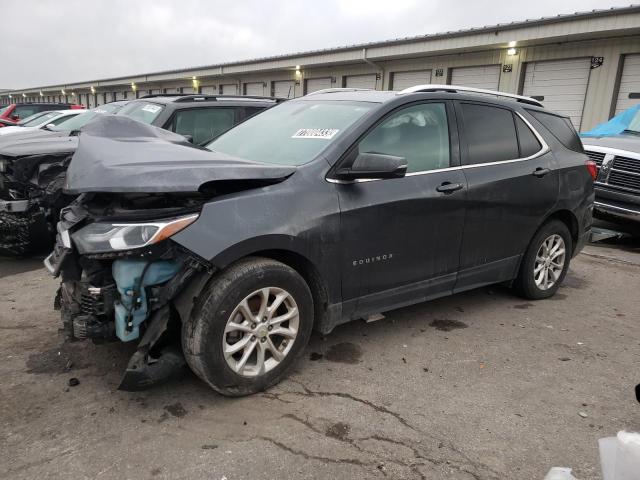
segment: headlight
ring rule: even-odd
[[[152,222],[138,223],[113,223],[99,222],[90,224],[73,234],[72,237],[80,253],[98,253],[139,248],[154,244],[168,238],[187,227],[198,218],[198,214],[190,215]]]

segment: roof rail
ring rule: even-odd
[[[287,100],[287,99],[276,97],[256,96],[242,95],[200,94],[149,94],[138,98],[141,99],[145,99],[157,97],[177,97],[176,102],[204,101],[235,100],[258,101],[256,100],[265,101],[272,101],[278,103]]]
[[[429,84],[425,85],[419,85],[407,88],[396,93],[399,95],[413,93],[436,92],[440,91],[452,93],[473,93],[484,94],[507,98],[520,102],[529,104],[540,107],[545,107],[542,103],[534,98],[485,89],[452,85],[446,85]]]
[[[359,91],[371,91],[372,89],[361,88],[347,87],[346,88],[334,87],[335,88],[330,88],[318,90],[307,94],[307,96],[312,95],[326,93],[338,92]]]

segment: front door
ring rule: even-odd
[[[389,114],[362,138],[351,153],[376,153],[405,157],[408,165],[407,176],[397,179],[363,181],[346,184],[337,184],[341,211],[341,228],[344,314],[353,318],[416,302],[451,292],[455,281],[463,229],[466,189],[464,174],[459,168],[450,168],[458,163],[458,145],[455,124],[450,121],[452,111],[447,102],[426,102],[403,107]]]
[[[558,174],[553,154],[543,147],[543,142],[517,112],[496,106],[473,102],[460,102],[457,106],[458,117],[461,127],[462,163],[468,186],[466,217],[463,243],[460,258],[460,270],[455,290],[458,291],[514,278],[522,256],[537,229],[557,200],[558,190]]]

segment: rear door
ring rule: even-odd
[[[465,226],[460,258],[460,270],[455,291],[511,279],[516,275],[520,259],[533,235],[557,200],[558,192],[558,173],[553,155],[546,147],[544,141],[518,113],[507,108],[476,102],[456,102],[456,111],[461,133],[461,145],[463,169],[468,186]]]
[[[455,124],[450,121],[452,112],[451,105],[443,101],[434,101],[403,106],[388,114],[361,139],[345,157],[352,160],[359,153],[378,153],[404,157],[409,165],[405,178],[336,184],[341,208],[341,221],[343,284],[343,295],[346,315],[361,315],[415,302],[451,292],[455,281],[463,228],[466,187],[464,175],[460,169],[449,168],[458,162],[458,144]],[[455,186],[447,192],[441,190],[444,185]]]

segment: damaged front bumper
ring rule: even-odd
[[[194,296],[187,294],[190,285],[202,283],[197,278],[207,278],[211,272],[207,264],[168,240],[149,248],[105,254],[81,255],[74,246],[63,212],[63,220],[59,223],[55,249],[44,261],[45,266],[54,277],[62,277],[54,307],[60,310],[65,334],[69,340],[92,340],[95,344],[119,340],[125,342],[139,341],[137,349],[130,360],[119,387],[123,390],[141,390],[160,383],[180,373],[185,365],[180,346],[181,317],[190,314],[191,302],[183,300]]]

